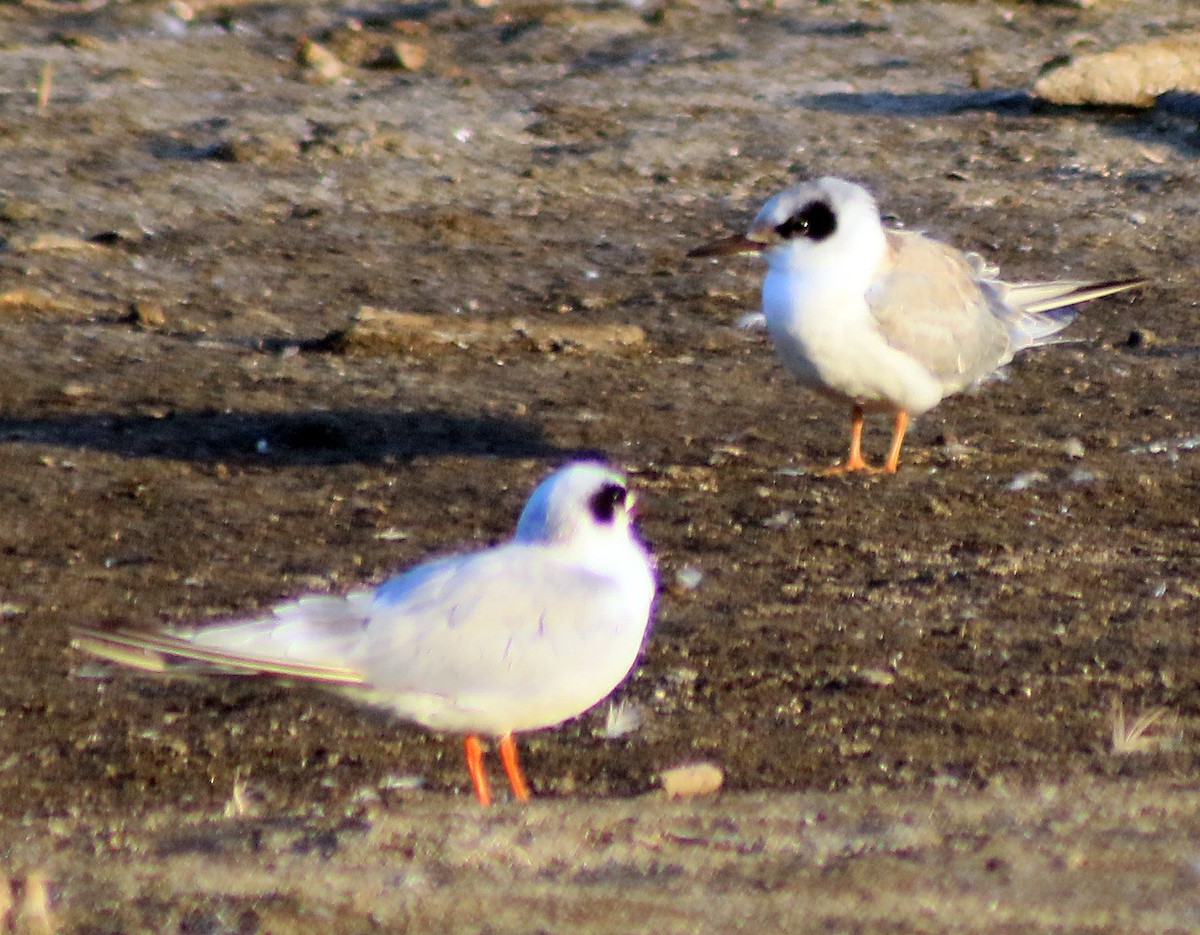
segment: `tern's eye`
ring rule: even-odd
[[[589,509],[596,522],[604,524],[612,523],[617,511],[618,506],[625,506],[628,494],[627,489],[619,484],[606,484],[589,499]]]
[[[819,242],[833,234],[837,227],[837,219],[831,207],[825,201],[812,201],[775,228],[775,232],[785,240],[797,237],[803,237]]]

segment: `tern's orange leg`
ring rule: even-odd
[[[884,473],[895,474],[898,468],[901,449],[908,425],[909,419],[908,413],[903,410],[897,410],[894,418],[893,435],[888,455],[883,468]]]
[[[874,470],[864,459],[862,455],[861,444],[862,433],[864,424],[864,411],[862,406],[855,404],[852,409],[851,424],[851,436],[849,452],[846,461],[823,470],[821,474],[825,476],[832,476],[861,471],[870,472]]]
[[[464,742],[467,765],[476,795],[481,805],[488,806],[491,802],[491,796],[490,789],[483,763],[483,748],[478,736],[471,734],[466,737]]]
[[[504,768],[514,795],[519,800],[523,802],[530,800],[530,790],[519,763],[517,745],[511,732],[506,734],[500,739],[498,747]]]

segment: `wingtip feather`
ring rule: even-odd
[[[359,685],[362,680],[361,674],[348,668],[315,665],[271,658],[247,656],[201,646],[184,637],[123,630],[107,632],[78,627],[73,632],[72,647],[105,660],[147,672],[166,675],[174,671],[187,672],[186,663],[197,663],[213,674],[238,675],[262,675],[334,685]]]
[[[1144,278],[1095,281],[1067,281],[1043,283],[1018,283],[1010,286],[1010,297],[1025,313],[1040,314],[1092,301],[1148,284],[1151,280]]]

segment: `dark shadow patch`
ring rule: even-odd
[[[1155,99],[1155,108],[1163,113],[1193,118],[1200,118],[1200,93],[1189,91],[1166,91]]]
[[[660,41],[652,37],[622,35],[608,40],[585,51],[575,59],[570,69],[572,75],[591,75],[626,70],[640,71],[669,63],[670,58]]]
[[[788,17],[778,19],[776,26],[786,33],[798,36],[813,36],[831,38],[856,38],[871,34],[885,34],[892,31],[888,25],[870,23],[860,20],[800,19]]]
[[[351,7],[343,11],[343,15],[367,26],[377,27],[381,26],[390,27],[398,20],[411,21],[425,21],[435,14],[450,9],[451,5],[448,0],[429,0],[429,2],[410,2],[386,3]]]
[[[961,113],[982,111],[1016,115],[1028,115],[1041,105],[1026,89],[997,89],[982,91],[968,90],[940,92],[896,93],[891,92],[833,93],[805,96],[799,101],[803,106],[816,110],[855,115],[930,116],[947,116]]]
[[[163,858],[185,855],[202,855],[278,853],[316,854],[328,860],[339,848],[339,836],[344,833],[363,834],[370,828],[363,822],[349,818],[334,827],[317,827],[305,819],[284,816],[277,818],[249,818],[203,823],[163,835],[156,844],[155,853]]]
[[[539,429],[511,419],[456,414],[437,410],[410,412],[367,412],[355,410],[267,413],[213,411],[172,412],[162,417],[102,413],[31,418],[0,418],[0,442],[19,442],[101,450],[128,457],[207,462],[231,462],[270,465],[285,465],[402,462],[417,456],[457,455],[503,457],[550,457],[564,453],[544,441]]]
[[[1200,135],[1195,122],[1200,113],[1200,93],[1174,91],[1158,96],[1153,109],[1122,105],[1057,105],[1038,98],[1025,89],[1002,89],[904,93],[882,92],[838,92],[801,96],[799,105],[808,109],[853,115],[912,117],[942,117],[977,112],[987,112],[1016,117],[1043,116],[1105,123],[1115,132],[1134,139],[1167,143],[1188,157],[1200,154]]]

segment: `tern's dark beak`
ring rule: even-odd
[[[692,249],[686,255],[690,258],[699,258],[723,256],[747,253],[759,253],[769,245],[762,241],[753,239],[743,234],[735,234]]]

